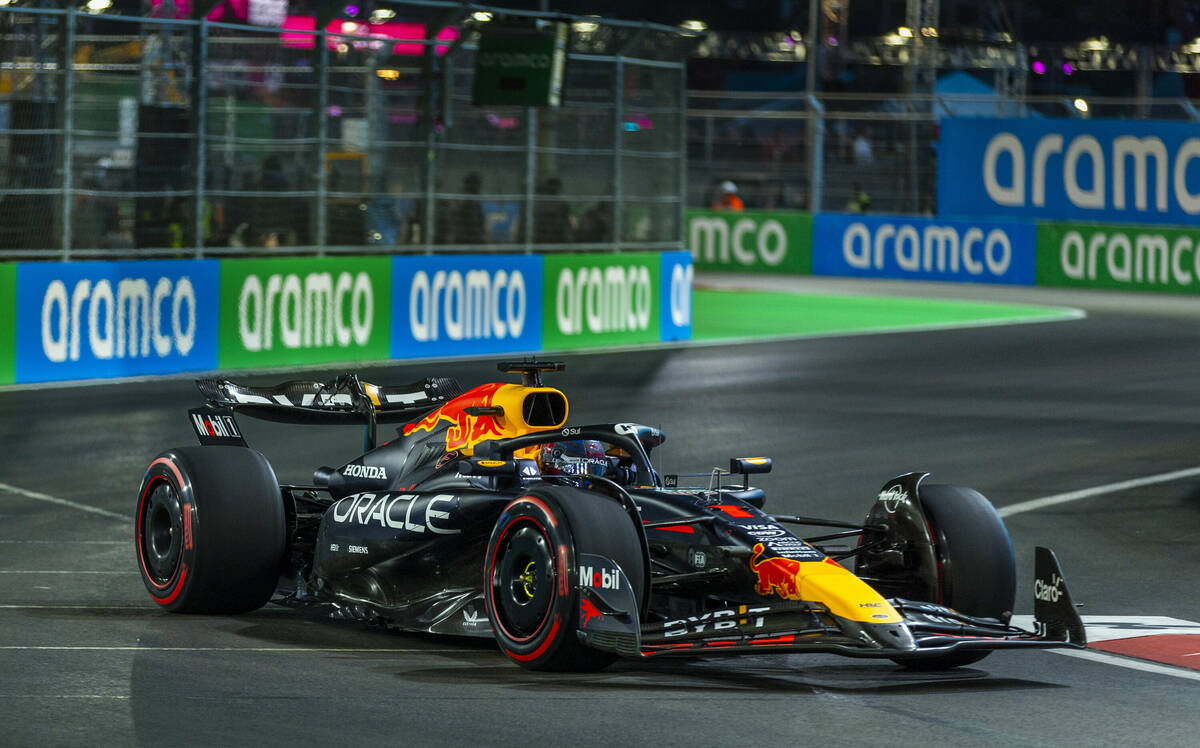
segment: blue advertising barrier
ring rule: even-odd
[[[148,261],[56,263],[18,263],[17,272],[16,382],[30,382],[155,374],[216,369],[217,360],[218,260],[180,261]]]
[[[408,256],[392,258],[392,328],[391,355],[397,358],[407,358],[497,353],[540,350],[542,340],[543,257],[539,256],[515,255],[465,255],[461,256]]]
[[[1127,120],[1075,120],[952,118],[942,120],[938,149],[938,211],[940,216],[977,216],[1064,219],[1098,222],[1193,224],[1200,213],[1200,137],[1195,123]]]
[[[661,311],[660,318],[661,341],[685,340],[691,338],[691,309],[692,289],[694,273],[692,252],[688,251],[674,251],[661,253],[660,298]]]
[[[814,217],[813,274],[822,275],[1033,285],[1036,230],[1034,223],[999,223],[984,221],[958,221],[896,216],[822,213]]]

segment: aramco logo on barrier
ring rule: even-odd
[[[321,272],[306,274],[302,280],[298,274],[273,274],[267,277],[265,285],[255,273],[245,277],[238,296],[238,331],[242,345],[249,351],[272,350],[277,340],[286,349],[363,346],[370,340],[375,313],[375,300],[370,278],[366,272],[333,274]]]
[[[555,307],[557,328],[562,334],[573,335],[585,332],[598,333],[648,330],[652,316],[653,292],[649,269],[641,265],[622,266],[613,265],[605,267],[562,268],[557,278]]]
[[[1164,230],[1160,232],[1128,230],[1101,230],[1094,228],[1082,227],[1066,231],[1061,238],[1058,257],[1061,274],[1073,281],[1108,281],[1121,285],[1191,286],[1200,282],[1200,247],[1192,236],[1182,230]]]
[[[761,261],[765,266],[774,267],[783,263],[788,251],[788,236],[784,227],[777,219],[766,219],[759,224],[756,220],[749,218],[726,219],[718,216],[695,216],[690,219],[689,238],[694,258],[697,262],[731,264],[731,259],[741,265],[753,265]]]
[[[41,310],[41,333],[42,351],[50,362],[80,361],[84,340],[92,357],[99,360],[148,358],[153,355],[162,358],[175,353],[185,357],[196,344],[197,304],[195,290],[187,275],[174,280],[160,276],[152,287],[147,278],[123,278],[116,282],[116,289],[108,279],[79,279],[70,291],[62,280],[54,280],[49,283],[43,296]]]
[[[671,276],[669,307],[670,318],[673,324],[678,327],[691,327],[691,300],[694,272],[694,265],[675,264],[672,269]]]
[[[987,273],[999,277],[1008,272],[1013,256],[1012,242],[1004,229],[994,228],[985,234],[980,227],[968,227],[961,235],[955,226],[928,223],[922,226],[886,223],[876,226],[874,232],[863,222],[854,222],[847,227],[842,237],[843,260],[851,267],[862,270],[883,269],[892,262],[903,272],[940,272],[957,273],[961,271],[977,276]]]
[[[520,270],[498,270],[493,273],[480,269],[473,269],[465,272],[437,270],[431,277],[423,270],[416,272],[412,279],[409,294],[409,326],[414,339],[421,342],[437,341],[444,330],[446,338],[456,341],[464,340],[520,338],[523,333],[526,321],[527,297],[525,277]]]
[[[1138,212],[1169,213],[1170,196],[1185,215],[1200,215],[1200,191],[1190,192],[1188,180],[1189,162],[1200,157],[1200,137],[1183,140],[1173,155],[1160,137],[1123,135],[1112,138],[1108,151],[1101,140],[1090,134],[1079,134],[1066,143],[1063,134],[1049,133],[1039,138],[1029,154],[1015,133],[999,132],[989,140],[984,152],[982,175],[987,196],[997,205],[1014,207],[1047,206],[1047,174],[1051,159],[1061,159],[1061,182],[1053,178],[1050,183],[1051,192],[1063,191],[1068,202],[1077,208],[1099,211],[1127,209],[1127,168],[1132,170],[1133,205]],[[1153,172],[1153,208],[1150,207],[1150,176]],[[1108,197],[1109,184],[1111,188],[1111,203]]]

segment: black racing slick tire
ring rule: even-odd
[[[149,464],[138,494],[135,522],[135,542],[140,575],[154,602],[169,612],[194,613],[245,613],[266,604],[275,590],[286,542],[284,507],[275,473],[262,453],[239,446],[178,447],[164,452]]]
[[[644,545],[631,519],[620,504],[609,497],[570,486],[538,486],[509,503],[498,518],[488,544],[484,567],[484,600],[495,638],[502,651],[514,662],[529,670],[586,672],[602,669],[618,659],[616,654],[586,647],[578,635],[581,602],[576,581],[578,553],[595,553],[614,560],[627,575],[639,606],[644,599],[646,566]]]
[[[973,489],[952,485],[924,484],[919,487],[919,499],[929,527],[938,565],[938,599],[933,601],[971,616],[995,618],[1006,622],[1012,615],[1016,592],[1015,561],[1010,537],[1002,519],[993,506],[983,495]],[[988,656],[989,651],[966,651],[935,658],[899,661],[908,668],[922,670],[940,670],[971,664]]]

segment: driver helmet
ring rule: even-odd
[[[539,458],[542,473],[548,475],[580,475],[603,476],[608,472],[611,464],[602,443],[596,440],[555,441],[543,445]]]

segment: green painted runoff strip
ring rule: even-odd
[[[1040,321],[1077,317],[1079,313],[1072,309],[1003,303],[896,297],[863,297],[793,293],[721,290],[696,288],[692,300],[692,339],[699,341],[733,338],[771,338],[850,333]]]

